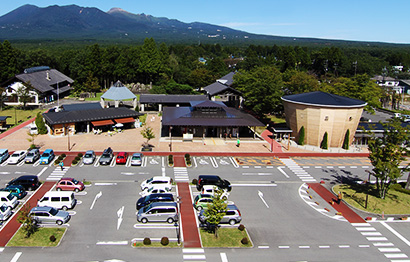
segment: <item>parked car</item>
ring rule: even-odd
[[[0,205],[6,204],[8,206],[13,209],[14,208],[18,205],[18,201],[16,196],[12,195],[10,192],[0,191]]]
[[[198,191],[201,191],[203,186],[206,185],[213,185],[217,186],[222,189],[226,189],[229,193],[231,190],[232,189],[229,181],[222,179],[219,176],[215,175],[200,175],[197,181],[197,185],[196,186]]]
[[[46,165],[50,163],[54,158],[55,157],[54,152],[52,149],[46,149],[43,153],[40,158],[40,164],[46,164]]]
[[[56,188],[57,191],[63,191],[61,190],[68,191],[73,191],[78,192],[84,190],[85,187],[83,183],[73,178],[70,178],[66,177],[68,178],[63,178],[57,183]]]
[[[171,187],[169,185],[165,184],[155,184],[139,193],[141,197],[144,197],[151,194],[163,193],[167,193],[171,191]]]
[[[100,165],[109,165],[111,162],[113,158],[113,151],[109,146],[108,148],[104,150],[102,155],[101,156],[99,160]]]
[[[142,223],[153,222],[164,222],[173,223],[178,220],[178,210],[176,202],[154,202],[138,210],[137,215],[137,221]]]
[[[116,163],[119,164],[126,164],[128,157],[128,153],[126,152],[119,152],[117,155],[116,159]]]
[[[58,225],[61,225],[68,222],[70,218],[71,217],[67,211],[59,210],[56,209],[52,207],[44,206],[46,207],[36,207],[32,208],[29,214],[32,217],[36,224],[50,223],[54,223]]]
[[[229,196],[229,192],[225,189],[221,189],[217,186],[211,185],[204,185],[202,188],[201,194],[209,194],[213,196],[219,191],[217,190],[221,190],[221,199],[227,200],[228,196]]]
[[[5,204],[4,204],[0,206],[0,221],[4,221],[8,219],[12,214],[11,207],[10,207]]]
[[[24,175],[10,181],[7,185],[7,186],[12,185],[19,185],[23,186],[24,189],[29,191],[37,189],[41,184],[39,181],[37,176],[33,175]]]
[[[151,178],[146,180],[141,183],[141,190],[145,190],[147,188],[151,187],[152,185],[156,185],[160,184],[170,186],[168,187],[172,187],[172,183],[173,181],[170,177],[162,176],[155,176]]]
[[[225,216],[222,218],[220,223],[228,223],[231,225],[233,225],[240,222],[242,220],[240,211],[239,210],[236,205],[233,204],[229,205],[228,203],[227,208],[227,210]],[[199,221],[203,224],[206,224],[207,222],[207,218],[205,215],[205,210],[201,210],[198,216]]]
[[[134,166],[140,166],[142,165],[142,161],[143,155],[142,153],[134,153],[131,158],[131,165]]]
[[[74,193],[70,192],[50,191],[46,192],[44,196],[38,201],[37,206],[47,206],[52,207],[56,209],[61,209],[65,210],[74,208],[77,202],[77,201],[74,196]]]
[[[39,149],[31,149],[27,154],[24,160],[26,164],[27,163],[33,163],[37,161],[40,157],[40,153]]]
[[[94,151],[93,150],[90,150],[86,151],[83,157],[83,163],[86,165],[93,164],[95,160],[96,156]]]
[[[136,209],[138,210],[152,203],[157,202],[174,202],[174,198],[172,194],[168,193],[164,193],[166,194],[151,194],[145,197],[141,197],[140,200],[139,198],[136,204]]]
[[[38,129],[34,121],[33,123],[29,125],[29,133],[32,135],[37,135],[38,133]]]
[[[24,159],[27,153],[27,151],[23,150],[20,150],[16,151],[10,156],[8,160],[8,164],[17,164]]]
[[[27,195],[27,191],[25,190],[23,186],[19,185],[10,185],[5,188],[0,189],[0,191],[5,191],[9,192],[13,195],[17,197],[18,199],[22,199],[23,198]]]
[[[209,194],[200,194],[195,197],[193,205],[195,209],[199,211],[203,209],[208,209],[208,204],[212,204],[213,200],[213,196]]]
[[[0,163],[2,163],[9,158],[9,154],[8,149],[0,149]]]

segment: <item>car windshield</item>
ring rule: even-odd
[[[49,153],[44,153],[43,152],[42,157],[48,157],[49,155]]]
[[[143,206],[143,211],[144,213],[152,207],[152,204],[148,205],[144,207]]]
[[[34,153],[28,153],[27,156],[34,156]]]
[[[139,160],[142,159],[138,156],[134,156],[133,155],[132,160]]]
[[[118,159],[124,159],[124,156],[120,155],[121,156],[117,156]]]
[[[13,152],[12,157],[19,157],[20,154],[18,153],[14,153]]]
[[[84,158],[92,158],[92,154],[85,154]]]
[[[55,216],[58,212],[56,209],[52,208],[51,208],[49,212],[51,215]]]
[[[149,183],[153,181],[153,178],[151,178],[146,181],[148,183]]]
[[[78,184],[80,182],[78,180],[74,179],[72,179],[72,181],[74,184]]]
[[[102,154],[103,159],[104,158],[106,158],[110,157],[110,154],[106,153],[104,154]]]

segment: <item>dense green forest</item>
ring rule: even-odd
[[[52,45],[20,48],[16,48],[7,40],[0,44],[0,84],[21,72],[26,68],[45,65],[58,70],[75,80],[74,93],[79,94],[83,92],[96,92],[102,89],[109,88],[111,84],[118,80],[126,84],[134,83],[153,84],[150,92],[172,94],[193,93],[231,71],[242,72],[235,76],[235,87],[243,92],[248,107],[258,113],[269,113],[280,109],[280,97],[285,94],[291,94],[316,90],[321,90],[364,100],[371,106],[380,106],[381,101],[386,95],[370,80],[372,76],[383,73],[393,77],[405,79],[410,78],[408,72],[410,65],[410,53],[407,46],[332,46],[328,47],[302,46],[272,46],[250,45],[246,47],[230,46],[223,46],[219,44],[206,44],[192,45],[156,43],[154,39],[148,37],[141,45],[101,45],[97,44],[73,46],[67,45]],[[395,65],[404,65],[403,73],[393,70]],[[199,58],[203,58],[205,62],[200,62]]]

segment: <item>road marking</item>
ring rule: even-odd
[[[226,253],[220,253],[220,255],[222,262],[228,262],[228,259]]]
[[[5,175],[10,174],[10,172],[0,172],[1,175]]]
[[[236,169],[237,167],[238,169],[239,165],[234,157],[231,157],[229,158],[232,164]]]
[[[385,253],[392,252],[400,252],[402,251],[398,248],[379,248],[377,249],[381,252],[387,252]]]
[[[370,245],[360,245],[357,247],[362,248],[370,248]]]
[[[310,246],[299,246],[300,249],[310,249]]]
[[[37,175],[37,177],[40,177],[45,171],[45,169],[46,171],[48,167],[43,167],[43,168]]]
[[[376,242],[378,243],[374,243],[372,244],[376,247],[383,247],[383,246],[385,247],[390,246],[394,246],[394,244],[390,242]]]
[[[367,237],[366,236],[367,240],[372,241],[385,241],[389,240],[385,237]]]
[[[132,176],[130,175],[135,175],[135,173],[131,172],[121,172],[121,175]]]
[[[271,247],[267,246],[258,246],[259,249],[268,249]]]
[[[210,157],[211,162],[214,168],[218,168],[218,165],[216,159],[214,157]]]
[[[350,245],[339,245],[339,248],[350,248]]]
[[[405,254],[401,253],[397,254],[383,254],[388,258],[407,258],[409,257]]]
[[[262,201],[266,206],[268,209],[269,207],[269,206],[266,202],[263,197],[263,193],[260,191],[258,191],[258,195]]]
[[[126,207],[122,206],[117,212],[118,219],[117,224],[117,229],[118,231],[123,220],[122,216],[123,217],[124,208]]]
[[[277,167],[277,168],[286,178],[290,178],[289,175],[287,175],[285,171],[284,171],[281,169],[285,167]]]
[[[133,227],[136,229],[142,228],[145,229],[174,229],[177,227],[173,225],[175,224],[159,224],[151,225],[153,224],[148,225],[142,224],[135,224]]]
[[[266,176],[273,175],[273,173],[242,173],[242,175],[247,176],[257,175],[260,176]]]
[[[381,224],[385,227],[391,232],[395,235],[405,243],[409,246],[410,246],[410,241],[405,238],[395,230],[384,222],[381,222]]]
[[[95,244],[97,245],[128,245],[128,241],[100,241]]]
[[[319,248],[323,249],[327,249],[331,247],[327,245],[328,246],[319,246]]]
[[[381,236],[383,235],[379,232],[362,232],[360,233],[364,236]]]
[[[117,185],[117,183],[95,183],[96,186],[106,186]]]
[[[204,260],[206,259],[205,255],[183,255],[183,259],[186,260]]]
[[[359,231],[375,231],[377,230],[373,227],[357,227],[355,228]]]
[[[345,168],[345,166],[338,166],[338,168]]]
[[[200,248],[183,248],[183,253],[204,253],[204,249]]]
[[[260,186],[272,187],[276,187],[278,185],[276,184],[231,184],[231,186],[243,186],[247,187]]]
[[[17,262],[19,258],[22,254],[22,252],[16,252],[16,254],[15,254],[10,262]]]
[[[100,191],[95,197],[93,202],[91,206],[90,205],[90,210],[92,210],[97,199],[101,197],[102,196],[102,192]]]
[[[291,247],[289,246],[278,246],[279,249],[288,249]]]

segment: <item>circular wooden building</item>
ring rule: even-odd
[[[363,109],[368,103],[359,100],[318,91],[314,92],[283,96],[283,101],[287,124],[292,131],[292,137],[295,137],[295,141],[299,141],[300,130],[304,126],[305,134],[304,144],[315,146],[320,146],[327,132],[328,147],[342,147],[347,132],[349,129],[349,144],[351,144],[362,114]]]

